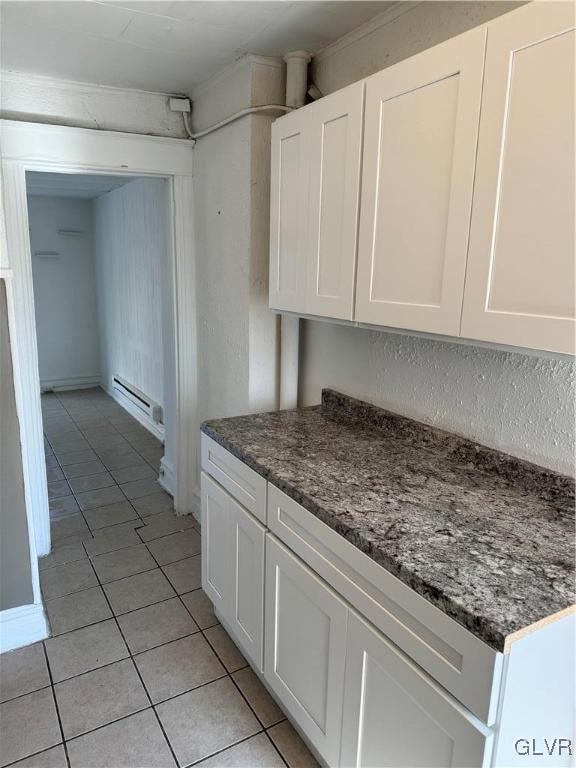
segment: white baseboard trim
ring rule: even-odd
[[[49,636],[49,627],[42,603],[35,603],[0,611],[0,654],[8,651],[40,641]]]
[[[104,387],[102,384],[102,387],[111,398],[112,398],[132,416],[144,427],[159,440],[164,441],[164,427],[155,423],[116,388],[110,387]]]
[[[163,488],[173,497],[175,488],[175,480],[173,466],[167,462],[165,457],[162,457],[160,463],[160,471],[158,481]]]
[[[40,387],[42,392],[49,391],[63,391],[88,388],[99,387],[101,382],[100,375],[95,376],[75,377],[70,378],[47,380],[40,380]]]

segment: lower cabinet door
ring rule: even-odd
[[[268,533],[266,548],[265,678],[294,720],[329,765],[336,766],[339,760],[347,618],[348,609],[344,602],[304,564]]]
[[[202,584],[203,588],[244,654],[255,666],[262,670],[263,661],[264,546],[266,529],[209,476],[202,472]]]
[[[244,654],[262,671],[263,667],[263,630],[264,574],[264,550],[266,529],[255,518],[232,499],[230,499],[232,534],[232,559],[227,566],[233,570],[233,586],[231,606],[231,612],[227,617],[231,628]]]
[[[202,555],[202,587],[222,617],[230,616],[234,589],[233,578],[234,572],[231,566],[233,553],[233,525],[230,513],[230,496],[206,474],[202,472],[201,479]]]
[[[350,610],[349,616],[345,684],[345,696],[342,731],[341,766],[360,768],[457,768],[489,766],[492,732],[453,700],[422,671],[399,652],[392,644]]]

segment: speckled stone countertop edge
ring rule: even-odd
[[[429,441],[435,445],[448,444],[452,455],[463,463],[472,462],[478,471],[505,477],[526,490],[553,501],[558,498],[574,498],[574,479],[482,445],[460,436],[388,411],[325,388],[322,394],[322,404],[296,410],[340,421],[377,428],[392,424],[395,431],[412,433],[425,444]],[[222,420],[208,420],[201,425],[202,431],[262,477],[287,495],[375,562],[493,649],[505,653],[516,640],[573,611],[574,605],[511,633],[501,631],[492,624],[488,630],[479,617],[460,604],[453,604],[441,595],[431,593],[428,584],[406,570],[402,563],[386,557],[381,551],[369,552],[357,542],[358,532],[341,520],[337,520],[298,487],[277,475],[244,450],[238,443],[223,436],[213,424]],[[252,414],[256,417],[267,414]]]

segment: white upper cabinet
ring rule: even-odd
[[[362,136],[362,120],[364,85],[361,81],[321,100],[308,112],[310,155],[309,215],[308,234],[306,308],[307,314],[353,320],[354,293]]]
[[[356,308],[356,320],[367,323],[453,335],[458,335],[462,307],[481,95],[486,28],[459,36],[370,77],[366,83],[365,131]]]
[[[574,263],[575,259],[574,212],[575,124],[574,120],[575,60],[574,3],[534,3],[503,17],[489,27],[474,203],[461,335],[465,337],[570,353],[574,353]]]
[[[363,83],[357,83],[275,122],[272,129],[270,302],[272,308],[351,320],[353,316],[354,290],[362,135]]]
[[[271,308],[299,312],[304,312],[303,305],[305,294],[307,236],[309,147],[307,143],[306,118],[306,108],[287,115],[273,124],[272,130],[270,245],[269,303]]]
[[[573,354],[575,345],[575,5],[570,2],[532,2],[483,26],[453,38],[275,121],[272,132],[270,307],[296,313]]]

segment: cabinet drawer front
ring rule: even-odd
[[[344,712],[343,717],[341,763],[342,768],[397,768],[403,766],[449,768],[478,768],[489,765],[493,737],[491,730],[475,719],[384,638],[355,614],[351,612],[348,625]]]
[[[347,616],[347,605],[306,566],[268,533],[266,544],[266,589],[265,678],[282,703],[327,763],[332,766],[337,765],[339,759]]]
[[[235,499],[258,519],[265,524],[266,517],[266,481],[259,475],[204,433],[201,438],[202,470],[218,481]]]
[[[355,608],[469,709],[485,722],[492,723],[496,715],[497,693],[500,681],[502,654],[495,651],[411,589],[277,488],[268,484],[268,527]]]

